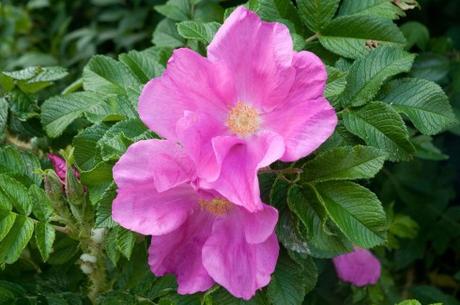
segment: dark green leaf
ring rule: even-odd
[[[300,16],[302,20],[307,26],[310,30],[314,32],[318,32],[328,24],[332,19],[338,7],[340,0],[298,0],[297,3]]]

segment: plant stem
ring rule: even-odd
[[[312,41],[313,41],[319,37],[319,33],[315,33],[315,34],[305,39],[305,42],[308,43]]]

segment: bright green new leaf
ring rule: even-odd
[[[376,45],[403,46],[406,42],[404,36],[395,24],[390,20],[383,18],[372,16],[347,16],[339,17],[331,21],[328,26],[323,29],[320,33],[319,41],[325,48],[335,53],[348,58],[358,58],[367,53]]]
[[[0,208],[6,210],[10,210],[13,208],[19,213],[26,216],[30,214],[32,210],[32,203],[27,188],[17,180],[12,178],[5,174],[0,174]]]
[[[417,129],[424,134],[431,135],[436,134],[458,123],[450,105],[448,98],[440,86],[433,82],[426,80],[405,78],[407,79],[395,80],[388,84],[385,88],[382,100],[390,105],[399,112],[407,116]]]
[[[374,177],[381,169],[386,158],[386,152],[373,147],[363,146],[358,146],[352,147],[346,146],[331,149],[318,154],[314,159],[307,162],[303,167],[303,171],[301,178],[303,182],[320,182],[334,180],[343,180],[366,179]]]
[[[402,160],[409,160],[414,152],[414,148],[409,139],[409,135],[406,127],[400,115],[387,104],[379,102],[372,102],[361,108],[344,111],[342,115],[343,117],[343,123],[347,130],[364,140],[367,144],[386,151],[389,160],[393,161]]]
[[[371,52],[366,56],[355,61],[350,70],[347,79],[347,85],[341,96],[341,103],[345,106],[351,105],[356,106],[362,105],[370,101],[375,97],[385,80],[393,76],[410,70],[415,56],[400,49],[391,47],[380,47]]]

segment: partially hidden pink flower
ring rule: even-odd
[[[252,213],[240,206],[234,204],[215,191],[200,189],[194,163],[184,151],[183,147],[170,140],[144,140],[131,145],[113,169],[114,179],[118,187],[118,193],[112,207],[112,218],[125,228],[147,235],[153,235],[149,251],[149,262],[152,272],[159,276],[169,273],[175,274],[178,282],[178,293],[188,294],[207,290],[216,282],[224,287],[236,297],[248,299],[254,295],[256,290],[267,285],[275,268],[279,250],[279,246],[274,230],[278,217],[276,209],[264,204],[260,210]]]
[[[292,40],[287,27],[280,23],[263,22],[256,14],[243,7],[238,7],[225,21],[208,47],[206,58],[189,49],[175,49],[163,75],[148,82],[144,88],[139,100],[139,114],[145,124],[162,137],[181,143],[195,164],[201,188],[215,190],[235,204],[246,207],[250,212],[264,208],[260,198],[257,176],[257,170],[279,159],[283,161],[295,161],[309,154],[319,147],[333,132],[337,122],[336,113],[324,96],[327,75],[325,67],[319,58],[312,53],[305,51],[297,52],[293,50]]]
[[[62,183],[65,183],[66,179],[67,171],[67,167],[66,162],[63,158],[56,154],[48,153],[48,158],[50,161],[57,176],[58,176]],[[73,168],[73,172],[75,176],[75,177],[79,178],[79,174],[78,170],[74,167]]]
[[[368,249],[356,248],[351,252],[333,258],[333,262],[338,276],[341,280],[359,287],[363,286],[376,284],[380,277],[381,273],[381,266],[379,261]]]

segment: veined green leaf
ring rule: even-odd
[[[399,112],[406,115],[418,130],[424,134],[431,135],[441,132],[443,130],[453,126],[458,123],[453,112],[446,95],[440,86],[430,81],[421,79],[413,79],[407,78],[393,81],[386,86],[384,90],[385,94],[382,100],[390,105]]]
[[[55,230],[52,224],[46,223],[38,222],[35,227],[35,241],[38,249],[42,258],[46,263],[52,251],[55,238]]]
[[[343,0],[341,4],[338,16],[351,15],[362,15],[375,16],[387,18],[392,19],[397,19],[401,16],[404,16],[405,14],[399,7],[394,4],[392,0],[362,0],[358,1],[354,0]]]
[[[0,208],[7,210],[11,210],[13,207],[19,213],[26,216],[29,215],[32,210],[32,202],[26,187],[18,181],[4,174],[0,174]]]
[[[385,214],[381,204],[376,195],[364,187],[351,182],[331,182],[316,183],[315,187],[317,190],[318,197],[323,204],[330,217],[347,237],[355,244],[365,248],[370,248],[383,243],[385,241],[387,228]]]
[[[37,170],[41,169],[40,163],[38,158],[34,155],[30,153],[25,151],[21,151],[11,146],[7,146],[0,149],[0,173],[5,173],[14,178],[21,181],[23,184],[28,185],[35,183],[36,185],[40,185],[42,181],[42,178],[40,174],[36,173]]]
[[[216,22],[209,22],[205,23],[193,21],[183,21],[177,25],[177,29],[179,34],[186,39],[198,40],[206,44],[210,43],[220,26],[220,24]]]
[[[409,135],[406,127],[402,119],[397,112],[388,105],[380,102],[372,102],[363,107],[355,110],[348,110],[343,113],[343,123],[348,130],[365,141],[369,145],[386,151],[389,160],[393,161],[402,160],[409,160],[414,152],[414,148],[412,144],[409,140]]]
[[[347,146],[334,148],[319,154],[313,159],[307,162],[303,167],[303,172],[301,176],[302,181],[310,182],[308,181],[320,182],[334,180],[343,180],[366,179],[374,177],[381,169],[386,158],[386,152],[373,147],[363,146],[359,146],[352,147]]]
[[[384,81],[390,77],[400,73],[409,71],[414,60],[414,56],[398,48],[384,47],[380,47],[370,53],[366,56],[355,61],[352,66],[348,74],[346,87],[340,99],[343,106],[351,105],[356,106],[362,105],[372,100],[378,92]]]
[[[335,53],[348,58],[357,58],[362,56],[369,52],[373,45],[403,46],[406,42],[404,36],[395,24],[391,21],[387,19],[373,16],[359,16],[347,16],[339,17],[331,21],[320,33],[319,42],[327,49]]]
[[[318,32],[331,21],[335,14],[339,5],[340,0],[297,0],[298,9],[300,16],[302,20],[310,30],[314,32]]]
[[[16,261],[19,257],[23,250],[26,246],[31,238],[34,230],[34,225],[33,220],[25,216],[21,215],[17,215],[15,222],[13,226],[10,230],[7,235],[0,244],[0,263],[5,263],[10,264]]]

